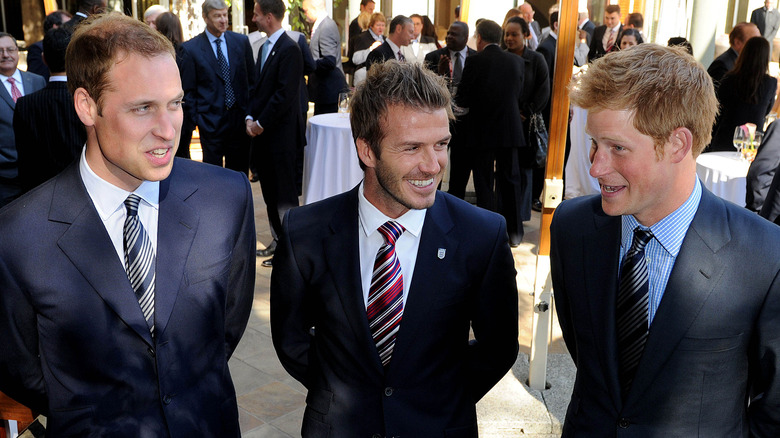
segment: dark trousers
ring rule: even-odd
[[[298,206],[297,183],[297,171],[296,160],[298,153],[297,148],[277,143],[273,145],[261,140],[262,134],[252,140],[252,166],[257,169],[263,197],[267,209],[267,213],[274,241],[280,235],[282,228],[282,220],[286,212],[291,208]]]
[[[478,206],[502,214],[506,221],[510,244],[520,244],[524,235],[522,221],[522,206],[526,198],[530,206],[530,169],[520,169],[518,163],[518,150],[514,148],[500,148],[485,151],[481,151],[475,154],[474,182]],[[524,191],[524,180],[526,187]]]

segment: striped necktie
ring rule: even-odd
[[[149,237],[144,229],[138,216],[138,208],[141,198],[135,194],[130,194],[124,203],[127,213],[124,225],[123,236],[125,255],[125,266],[129,280],[151,332],[154,333],[154,306],[155,284],[155,273],[156,257]]]
[[[644,249],[653,236],[650,231],[635,227],[632,244],[625,256],[621,268],[616,310],[619,366],[619,376],[622,392],[624,396],[628,393],[632,383],[642,355],[648,334],[649,278]]]
[[[221,39],[217,38],[215,41],[216,45],[217,60],[219,69],[225,85],[225,103],[227,108],[230,109],[235,102],[235,96],[230,77],[230,72],[228,63],[221,49]]]
[[[385,242],[379,249],[375,260],[374,267],[369,293],[367,311],[369,326],[383,365],[387,366],[390,361],[401,319],[403,310],[403,277],[399,260],[395,251],[395,244],[397,239],[405,230],[401,225],[393,221],[389,221],[378,228],[379,233],[383,235]]]
[[[10,77],[6,80],[11,84],[11,96],[14,102],[16,103],[19,98],[23,96],[22,95],[19,89],[16,84],[16,80],[12,77]]]
[[[400,49],[399,49],[398,53],[397,51],[398,61],[403,62],[407,61],[406,60],[405,57]]]

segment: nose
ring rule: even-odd
[[[590,153],[590,157],[591,165],[589,173],[593,178],[599,178],[609,173],[610,167],[608,155],[606,151],[595,146],[592,146]]]
[[[154,134],[165,141],[170,141],[175,139],[177,130],[181,129],[182,119],[182,111],[161,111]]]
[[[442,165],[446,165],[446,150],[443,151],[444,157],[444,163],[442,164],[440,155],[442,154],[431,146],[430,148],[425,148],[419,166],[420,171],[428,175],[436,175],[441,171]]]

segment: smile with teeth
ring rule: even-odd
[[[434,182],[434,178],[428,178],[430,179],[420,180],[406,180],[410,183],[415,186],[420,187],[425,187],[433,183]]]
[[[603,190],[608,193],[612,193],[617,191],[621,189],[623,187],[621,186],[612,186],[602,185]]]
[[[150,154],[155,155],[153,156],[157,157],[161,158],[165,156],[168,150],[167,148],[159,148],[161,149],[157,149],[150,151]]]

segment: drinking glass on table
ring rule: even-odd
[[[342,114],[346,114],[349,112],[350,94],[349,92],[339,92],[338,107],[338,113]]]
[[[748,128],[744,125],[740,125],[735,128],[733,139],[734,146],[737,150],[737,158],[742,158],[742,150],[746,142],[750,142],[750,134]]]
[[[750,139],[744,143],[741,153],[743,160],[750,162],[754,160],[758,149],[762,141],[763,133],[756,131],[752,139]]]

